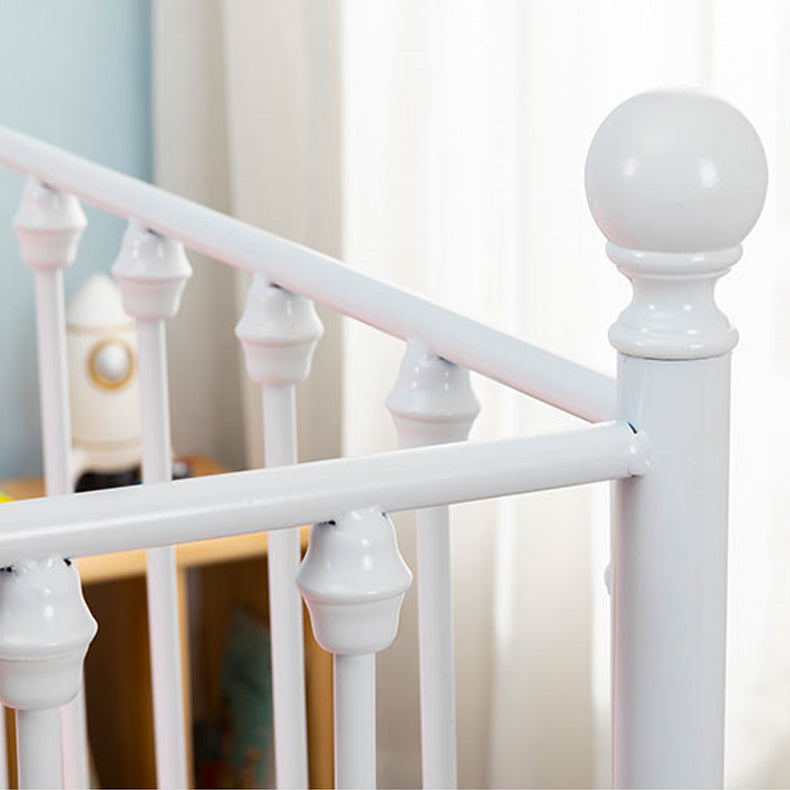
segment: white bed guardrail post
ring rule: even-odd
[[[113,269],[121,290],[124,310],[135,319],[138,334],[144,483],[166,482],[172,479],[172,458],[166,356],[165,319],[176,315],[186,281],[192,272],[182,245],[146,229],[132,218],[124,236],[122,247]],[[147,551],[147,586],[156,751],[157,782],[159,788],[184,788],[187,784],[186,747],[179,623],[178,592],[174,547],[166,546]]]
[[[72,449],[67,368],[63,270],[75,261],[80,240],[88,222],[77,198],[53,188],[31,177],[27,179],[21,203],[13,221],[24,263],[34,271],[38,362],[45,486],[47,495],[65,494],[72,492],[71,455]],[[63,740],[64,781],[67,788],[87,788],[89,783],[89,761],[84,692],[81,688],[73,702],[63,709]],[[0,730],[4,731],[4,723],[0,720]]]
[[[0,697],[5,705],[17,710],[17,762],[20,788],[63,788],[60,707],[74,699],[82,685],[83,660],[97,627],[83,599],[79,578],[74,566],[59,558],[21,563],[0,571]]]
[[[308,549],[297,576],[297,583],[308,607],[316,641],[334,657],[335,777],[335,788],[376,788],[375,654],[389,646],[396,636],[402,600],[411,582],[411,573],[399,553],[394,528],[388,517],[376,507],[351,511],[331,521],[314,525]]]
[[[586,163],[586,191],[593,216],[608,240],[607,255],[633,284],[633,300],[610,330],[610,340],[618,351],[619,415],[648,436],[651,444],[651,468],[648,475],[615,482],[613,533],[613,779],[615,787],[723,787],[730,355],[738,334],[714,302],[715,283],[741,256],[741,242],[758,219],[767,189],[767,166],[762,146],[752,126],[736,109],[717,99],[697,93],[652,92],[627,100],[606,118],[593,139]]]
[[[312,302],[270,283],[262,275],[256,275],[249,290],[245,309],[235,331],[242,344],[249,376],[261,386],[262,393],[265,464],[270,467],[296,463],[297,453],[295,402],[295,386],[309,375],[312,356],[323,329]],[[302,603],[295,582],[301,558],[300,534],[298,528],[272,532],[268,535],[270,622],[272,638],[272,672],[276,782],[278,788],[305,788],[308,783]]]
[[[418,510],[416,515],[421,717],[422,784],[424,788],[455,788],[457,784],[457,759],[453,646],[451,565],[448,505]],[[397,381],[386,402],[397,429],[400,447],[405,448],[466,440],[481,406],[471,388],[468,371],[435,355],[421,341],[409,341]]]

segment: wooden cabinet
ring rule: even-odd
[[[87,602],[100,627],[86,659],[86,697],[92,755],[98,779],[104,787],[155,787],[155,771],[145,583],[145,551],[133,551],[78,559],[78,563]],[[219,703],[219,678],[231,615],[237,606],[268,622],[267,534],[261,533],[180,545],[176,552],[180,594],[184,695],[188,723],[187,744],[192,744],[192,713],[196,703],[203,714],[214,714]],[[315,644],[305,611],[305,646],[310,783],[312,787],[331,787],[333,782],[332,747],[332,696],[331,657]],[[41,480],[5,481],[0,487],[15,499],[42,495]],[[224,471],[205,458],[189,458],[194,474],[201,475]],[[310,528],[302,528],[302,542],[305,547]]]

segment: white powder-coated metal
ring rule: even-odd
[[[135,319],[137,329],[142,437],[142,475],[144,484],[168,482],[172,476],[171,437],[166,354],[165,319],[176,315],[185,283],[192,272],[181,245],[159,236],[133,219],[129,223],[113,272],[118,281],[125,311]],[[160,544],[147,551],[147,592],[157,780],[158,788],[186,788],[188,775],[185,720],[184,715],[178,584],[174,547]]]
[[[61,742],[61,717],[58,708],[74,700],[82,687],[82,665],[89,644],[95,635],[97,627],[83,599],[78,575],[74,566],[57,557],[21,562],[0,571],[0,699],[17,712],[20,788],[62,787],[64,783]]]
[[[413,577],[399,552],[394,527],[380,507],[374,506],[338,515],[336,519],[315,525],[311,533],[309,547],[298,574],[297,583],[308,608],[317,642],[334,655],[335,723],[335,784],[337,788],[376,787],[375,654],[389,647],[397,633],[401,604]]]
[[[621,478],[644,473],[649,465],[646,444],[626,423],[608,423],[556,434],[490,442],[452,444],[390,452],[362,458],[345,458],[178,481],[174,483],[84,493],[77,496],[5,503],[0,510],[0,566],[51,552],[64,556],[82,556],[289,527],[318,522],[342,511],[350,500],[362,507],[378,505],[390,512]]]
[[[420,676],[422,778],[424,787],[453,788],[457,786],[457,759],[450,542],[449,507],[445,505],[418,511],[416,515],[417,549],[417,578]],[[418,341],[412,341],[407,347],[398,378],[386,403],[393,417],[401,448],[465,440],[468,436],[473,422],[480,410],[480,405],[471,388],[468,372],[434,355]]]
[[[418,518],[422,719],[425,787],[456,784],[447,504],[604,480],[615,481],[612,541],[614,780],[616,787],[721,787],[723,760],[730,353],[738,335],[714,301],[715,282],[741,257],[741,243],[761,213],[767,182],[765,154],[752,126],[735,108],[715,98],[689,92],[656,91],[631,98],[607,116],[593,139],[584,174],[592,216],[608,239],[607,254],[633,285],[633,298],[609,333],[619,355],[617,391],[611,379],[349,269],[336,260],[1,127],[0,162],[31,176],[16,223],[25,262],[35,269],[47,487],[52,497],[0,507],[0,701],[18,709],[21,786],[60,786],[58,706],[77,695],[82,661],[96,627],[81,600],[76,572],[60,558],[137,548],[150,549],[149,587],[160,786],[185,786],[173,544],[187,541],[269,530],[278,786],[294,787],[306,784],[301,609],[293,584],[302,591],[318,642],[334,654],[336,784],[340,787],[375,787],[375,654],[391,644],[411,575],[400,556],[388,512],[421,508]],[[62,268],[73,260],[83,221],[77,196],[131,221],[115,271],[139,332],[145,487],[70,496],[68,417],[63,346]],[[163,320],[175,313],[189,269],[180,243],[257,274],[238,328],[250,376],[262,385],[267,469],[171,483],[170,443]],[[296,465],[294,386],[306,376],[321,327],[309,298],[410,342],[400,377],[388,402],[404,450],[367,457]],[[463,442],[478,409],[467,383],[470,369],[592,421],[619,420],[559,434],[476,443]],[[295,526],[317,523],[298,575],[299,545]]]
[[[650,437],[652,470],[641,480],[615,483],[612,547],[613,669],[613,778],[615,787],[723,787],[724,747],[724,705],[729,445],[730,354],[738,334],[714,302],[715,283],[741,256],[741,242],[760,214],[768,185],[765,155],[755,130],[737,110],[719,99],[691,93],[655,92],[634,97],[616,108],[600,127],[592,143],[586,165],[587,195],[594,218],[609,240],[607,254],[633,285],[633,300],[610,330],[610,340],[618,351],[619,415]]]
[[[592,421],[611,419],[615,412],[615,385],[610,378],[445,309],[408,292],[364,275],[327,256],[145,183],[93,163],[16,132],[0,126],[0,162],[12,169],[40,176],[42,180],[78,196],[95,206],[122,217],[136,217],[144,226],[218,260],[262,274],[284,288],[320,302],[340,312],[405,340],[418,338],[440,356]]]
[[[22,201],[13,221],[23,262],[33,270],[36,310],[37,348],[45,489],[48,496],[72,493],[72,441],[69,414],[69,394],[66,355],[66,331],[63,271],[74,262],[87,221],[79,202],[75,197],[28,178],[25,185]],[[84,692],[81,687],[76,697],[62,709],[63,765],[63,780],[65,787],[79,789],[89,787],[89,756]],[[0,748],[4,750],[5,739],[1,738]],[[5,732],[4,721],[0,725],[0,732]]]
[[[373,788],[377,787],[376,766],[376,736],[375,653],[339,655],[333,657],[334,719],[335,735],[335,787],[339,790],[358,788]]]
[[[640,480],[616,483],[612,543],[614,633],[613,638],[613,685],[614,781],[615,787],[723,787],[729,407],[729,355],[691,361],[646,360],[621,354],[619,372],[622,380],[621,406],[624,416],[644,427],[651,437],[651,472]]]
[[[308,376],[315,347],[323,332],[323,327],[311,301],[269,283],[260,275],[256,275],[249,290],[244,311],[235,331],[242,344],[248,375],[261,386],[265,466],[270,467],[294,464],[297,460],[295,385]],[[272,640],[272,681],[276,780],[278,788],[300,788],[307,786],[308,776],[302,601],[294,583],[301,558],[300,534],[298,528],[276,531],[268,536],[269,617]]]
[[[58,711],[50,709],[41,710],[29,709],[21,709],[16,712],[17,747],[19,784],[21,788],[36,788],[40,790],[57,790],[65,785],[61,766],[63,757],[61,738],[61,730]]]

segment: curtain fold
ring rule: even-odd
[[[155,178],[160,185],[274,232],[337,256],[341,251],[339,55],[339,2],[322,3],[239,0],[169,0],[153,3],[155,128]],[[196,270],[170,334],[172,354],[193,360],[192,376],[172,377],[173,423],[176,445],[181,452],[205,452],[237,468],[262,464],[260,397],[240,366],[238,343],[232,332],[247,293],[248,276],[197,256],[191,256]],[[315,356],[313,377],[298,389],[301,460],[335,456],[340,450],[339,408],[342,359],[339,318],[320,310],[327,331]]]
[[[225,212],[231,211],[230,180],[225,102],[225,50],[222,35],[222,16],[217,4],[200,0],[172,0],[152,4],[152,34],[154,126],[154,176],[156,183],[172,191]],[[177,453],[203,453],[237,469],[244,463],[244,432],[238,381],[239,358],[232,333],[236,313],[235,278],[233,270],[190,252],[194,273],[184,295],[179,315],[168,326],[172,427]]]

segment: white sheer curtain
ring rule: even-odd
[[[696,86],[727,98],[748,114],[764,140],[773,174],[765,214],[746,247],[746,257],[720,287],[721,303],[742,331],[735,359],[727,755],[729,785],[790,785],[790,490],[790,419],[783,408],[790,391],[790,276],[785,262],[790,201],[790,88],[787,47],[790,7],[781,0],[490,0],[337,0],[328,3],[163,0],[155,5],[160,30],[156,40],[157,74],[170,73],[172,96],[205,92],[202,115],[183,105],[157,102],[160,165],[181,161],[166,182],[178,190],[191,171],[224,162],[218,193],[204,184],[202,192],[252,222],[343,256],[355,265],[574,359],[612,371],[615,357],[606,340],[607,328],[628,299],[628,287],[603,256],[603,242],[587,212],[582,183],[584,155],[597,124],[612,107],[632,93],[658,86]],[[607,491],[599,487],[454,508],[453,530],[461,783],[466,786],[590,786],[608,781],[608,601],[602,579],[608,556]],[[310,456],[329,454],[341,442],[349,455],[391,448],[396,442],[384,405],[404,347],[361,326],[336,322],[304,403],[300,437]],[[379,659],[379,741],[381,786],[415,786],[420,779],[414,595],[409,596],[397,644]],[[474,383],[485,407],[471,438],[533,433],[571,424],[571,419],[479,379]],[[413,564],[412,526],[402,518],[399,537]],[[209,138],[188,157],[184,140]],[[255,437],[257,417],[249,402],[248,435]]]
[[[157,0],[152,7],[155,177],[161,186],[333,255],[340,255],[340,222],[339,15],[337,2],[314,4],[306,0],[283,3],[273,0]],[[181,312],[170,333],[172,357],[191,360],[191,364],[171,378],[175,443],[181,452],[205,452],[235,466],[243,462],[245,446],[248,464],[261,464],[260,397],[239,366],[238,342],[232,334],[249,281],[226,267],[192,255],[196,274],[186,291]],[[314,361],[314,376],[298,390],[302,460],[337,455],[340,448],[339,413],[340,360],[339,319],[322,311],[326,332]],[[247,430],[236,430],[243,412]]]

